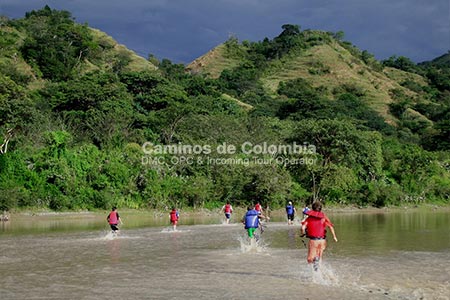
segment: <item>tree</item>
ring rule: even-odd
[[[412,61],[408,58],[403,56],[396,57],[395,55],[390,57],[386,60],[383,60],[382,63],[384,66],[396,68],[407,72],[418,73],[420,73],[420,68]]]
[[[99,146],[104,147],[112,143],[122,143],[128,129],[134,119],[133,112],[132,99],[127,92],[125,87],[114,74],[99,72],[89,73],[79,78],[65,82],[49,84],[41,93],[41,101],[47,101],[53,112],[61,116],[66,124],[70,128],[77,139],[84,140],[88,139]]]
[[[7,77],[0,76],[0,139],[1,144],[0,153],[7,153],[9,143],[13,137],[13,136],[26,127],[26,125],[32,121],[33,109],[33,105],[25,89],[17,84],[12,80]]]
[[[305,118],[320,118],[329,117],[335,114],[331,110],[330,102],[324,98],[316,88],[315,88],[308,82],[302,78],[299,78],[285,82],[281,82],[278,89],[278,94],[291,98],[282,104],[277,115],[281,118],[286,118],[291,117],[298,120]]]
[[[87,26],[74,23],[69,12],[53,10],[46,6],[43,9],[31,12],[26,14],[25,19],[11,23],[20,29],[24,28],[27,33],[26,37],[20,49],[23,56],[29,64],[38,68],[44,77],[53,80],[66,80],[72,78],[75,74],[75,68],[83,59],[87,57],[96,46],[92,41],[92,37]]]
[[[288,37],[296,36],[300,34],[300,27],[299,25],[285,24],[281,26],[283,30],[282,32],[278,37],[282,39]]]
[[[343,40],[345,35],[343,31],[339,31],[333,34],[333,38],[337,40],[337,41],[341,41]]]
[[[427,149],[436,150],[446,151],[450,150],[450,119],[446,118],[448,119],[441,120],[435,123],[434,128],[436,132],[428,141],[432,144],[428,144],[424,145]]]
[[[305,143],[315,146],[316,152],[314,153],[300,154],[314,160],[314,164],[305,164],[293,167],[293,172],[303,185],[309,187],[316,199],[323,190],[332,186],[339,187],[329,182],[339,182],[339,178],[344,169],[351,170],[354,175],[348,177],[348,184],[356,184],[355,176],[363,181],[373,181],[378,179],[382,173],[382,164],[383,160],[381,146],[381,135],[376,132],[362,131],[355,128],[355,126],[348,122],[336,120],[316,120],[308,119],[303,121],[295,129],[290,141],[295,142],[301,145]],[[358,186],[350,186],[346,185],[345,190],[351,189],[355,190]]]
[[[292,49],[299,43],[300,28],[298,25],[284,24],[282,27],[283,30],[281,34],[274,39],[272,49],[272,54],[270,58],[279,58],[290,51]]]

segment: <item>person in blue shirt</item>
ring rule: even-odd
[[[289,201],[287,206],[286,207],[286,212],[288,221],[288,225],[293,225],[294,223],[294,221],[296,210],[294,206],[291,201]]]
[[[258,228],[260,223],[260,219],[266,219],[264,218],[266,217],[256,210],[252,205],[247,208],[247,212],[244,217],[242,221],[245,226],[244,227],[247,231],[249,238],[254,238],[254,234],[255,232]]]

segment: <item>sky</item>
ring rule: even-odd
[[[23,18],[26,12],[43,8],[47,4],[53,9],[69,11],[77,23],[86,23],[91,27],[102,30],[119,42],[145,58],[151,53],[159,59],[167,58],[176,63],[189,63],[225,41],[231,36],[235,36],[240,41],[246,40],[254,42],[261,41],[265,38],[272,39],[281,33],[283,24],[299,25],[302,30],[310,29],[334,32],[343,31],[345,40],[350,42],[361,50],[366,50],[380,60],[386,59],[394,55],[407,57],[416,62],[428,61],[448,52],[450,48],[450,0],[255,0],[64,0],[0,0],[0,14],[12,19]]]

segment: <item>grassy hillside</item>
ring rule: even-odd
[[[315,87],[324,87],[330,99],[333,99],[334,91],[343,86],[357,90],[363,97],[367,104],[380,114],[387,122],[394,123],[396,118],[390,114],[388,105],[393,102],[391,95],[392,89],[398,89],[403,90],[405,94],[413,98],[418,94],[401,86],[399,82],[392,77],[388,77],[385,72],[375,70],[353,55],[338,43],[334,43],[315,46],[307,50],[300,55],[286,58],[282,63],[282,68],[277,68],[261,79],[267,89],[274,92],[277,90],[280,81],[291,80],[297,78],[304,78]],[[419,77],[420,83],[425,81]]]
[[[97,70],[101,70],[105,71],[120,68],[125,71],[135,71],[156,70],[157,67],[125,46],[117,43],[112,37],[101,31],[93,28],[85,27],[92,39],[91,43],[96,45],[95,54],[80,60],[74,68],[76,72],[82,74]],[[20,53],[26,39],[30,39],[29,32],[20,26],[12,27],[5,23],[0,26],[0,69],[5,73],[11,75],[11,77],[27,81],[32,88],[42,87],[42,76],[37,68],[25,60]]]
[[[237,66],[241,61],[237,58],[230,57],[224,44],[221,44],[214,48],[204,55],[196,59],[186,66],[187,71],[193,74],[203,74],[207,75],[212,78],[218,78],[223,70],[227,69],[231,69]]]
[[[395,101],[392,95],[392,91],[397,89],[415,101],[421,96],[416,92],[401,85],[406,81],[411,81],[421,86],[428,86],[427,81],[423,76],[416,74],[392,68],[376,68],[364,62],[359,55],[351,52],[335,39],[331,41],[310,47],[301,51],[295,51],[278,59],[271,60],[259,79],[265,89],[270,95],[275,96],[280,82],[302,78],[308,81],[313,87],[322,88],[330,100],[334,99],[335,92],[343,87],[355,90],[363,96],[364,101],[384,118],[389,124],[396,124],[398,119],[389,112],[389,104]],[[206,74],[214,78],[218,78],[223,70],[232,69],[243,62],[228,53],[226,45],[222,44],[195,60],[187,66],[187,70],[195,73]],[[317,32],[323,36],[327,33]]]
[[[85,60],[84,72],[92,71],[94,69],[108,70],[113,68],[115,62],[119,60],[124,60],[128,63],[124,67],[124,71],[137,71],[156,70],[157,67],[147,60],[126,47],[125,45],[119,44],[112,37],[97,29],[89,28],[94,39],[94,42],[99,44],[102,49],[100,57],[93,61]]]
[[[424,66],[437,66],[446,68],[450,68],[450,49],[449,52],[442,55],[430,61],[420,63],[419,65]]]

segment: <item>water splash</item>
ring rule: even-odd
[[[113,240],[117,238],[118,238],[119,234],[118,232],[108,231],[102,239],[105,240]]]
[[[166,227],[161,230],[161,233],[183,233],[192,231],[188,229],[189,230],[185,230],[175,229],[175,230],[171,227]]]
[[[312,282],[317,284],[329,286],[338,286],[339,284],[339,279],[337,275],[335,273],[333,269],[322,261],[319,261],[317,268],[314,267],[312,263],[310,266],[312,274]]]
[[[247,237],[238,236],[238,240],[240,243],[240,248],[242,253],[261,253],[266,251],[267,246],[263,241],[261,238],[253,238],[251,239]]]

